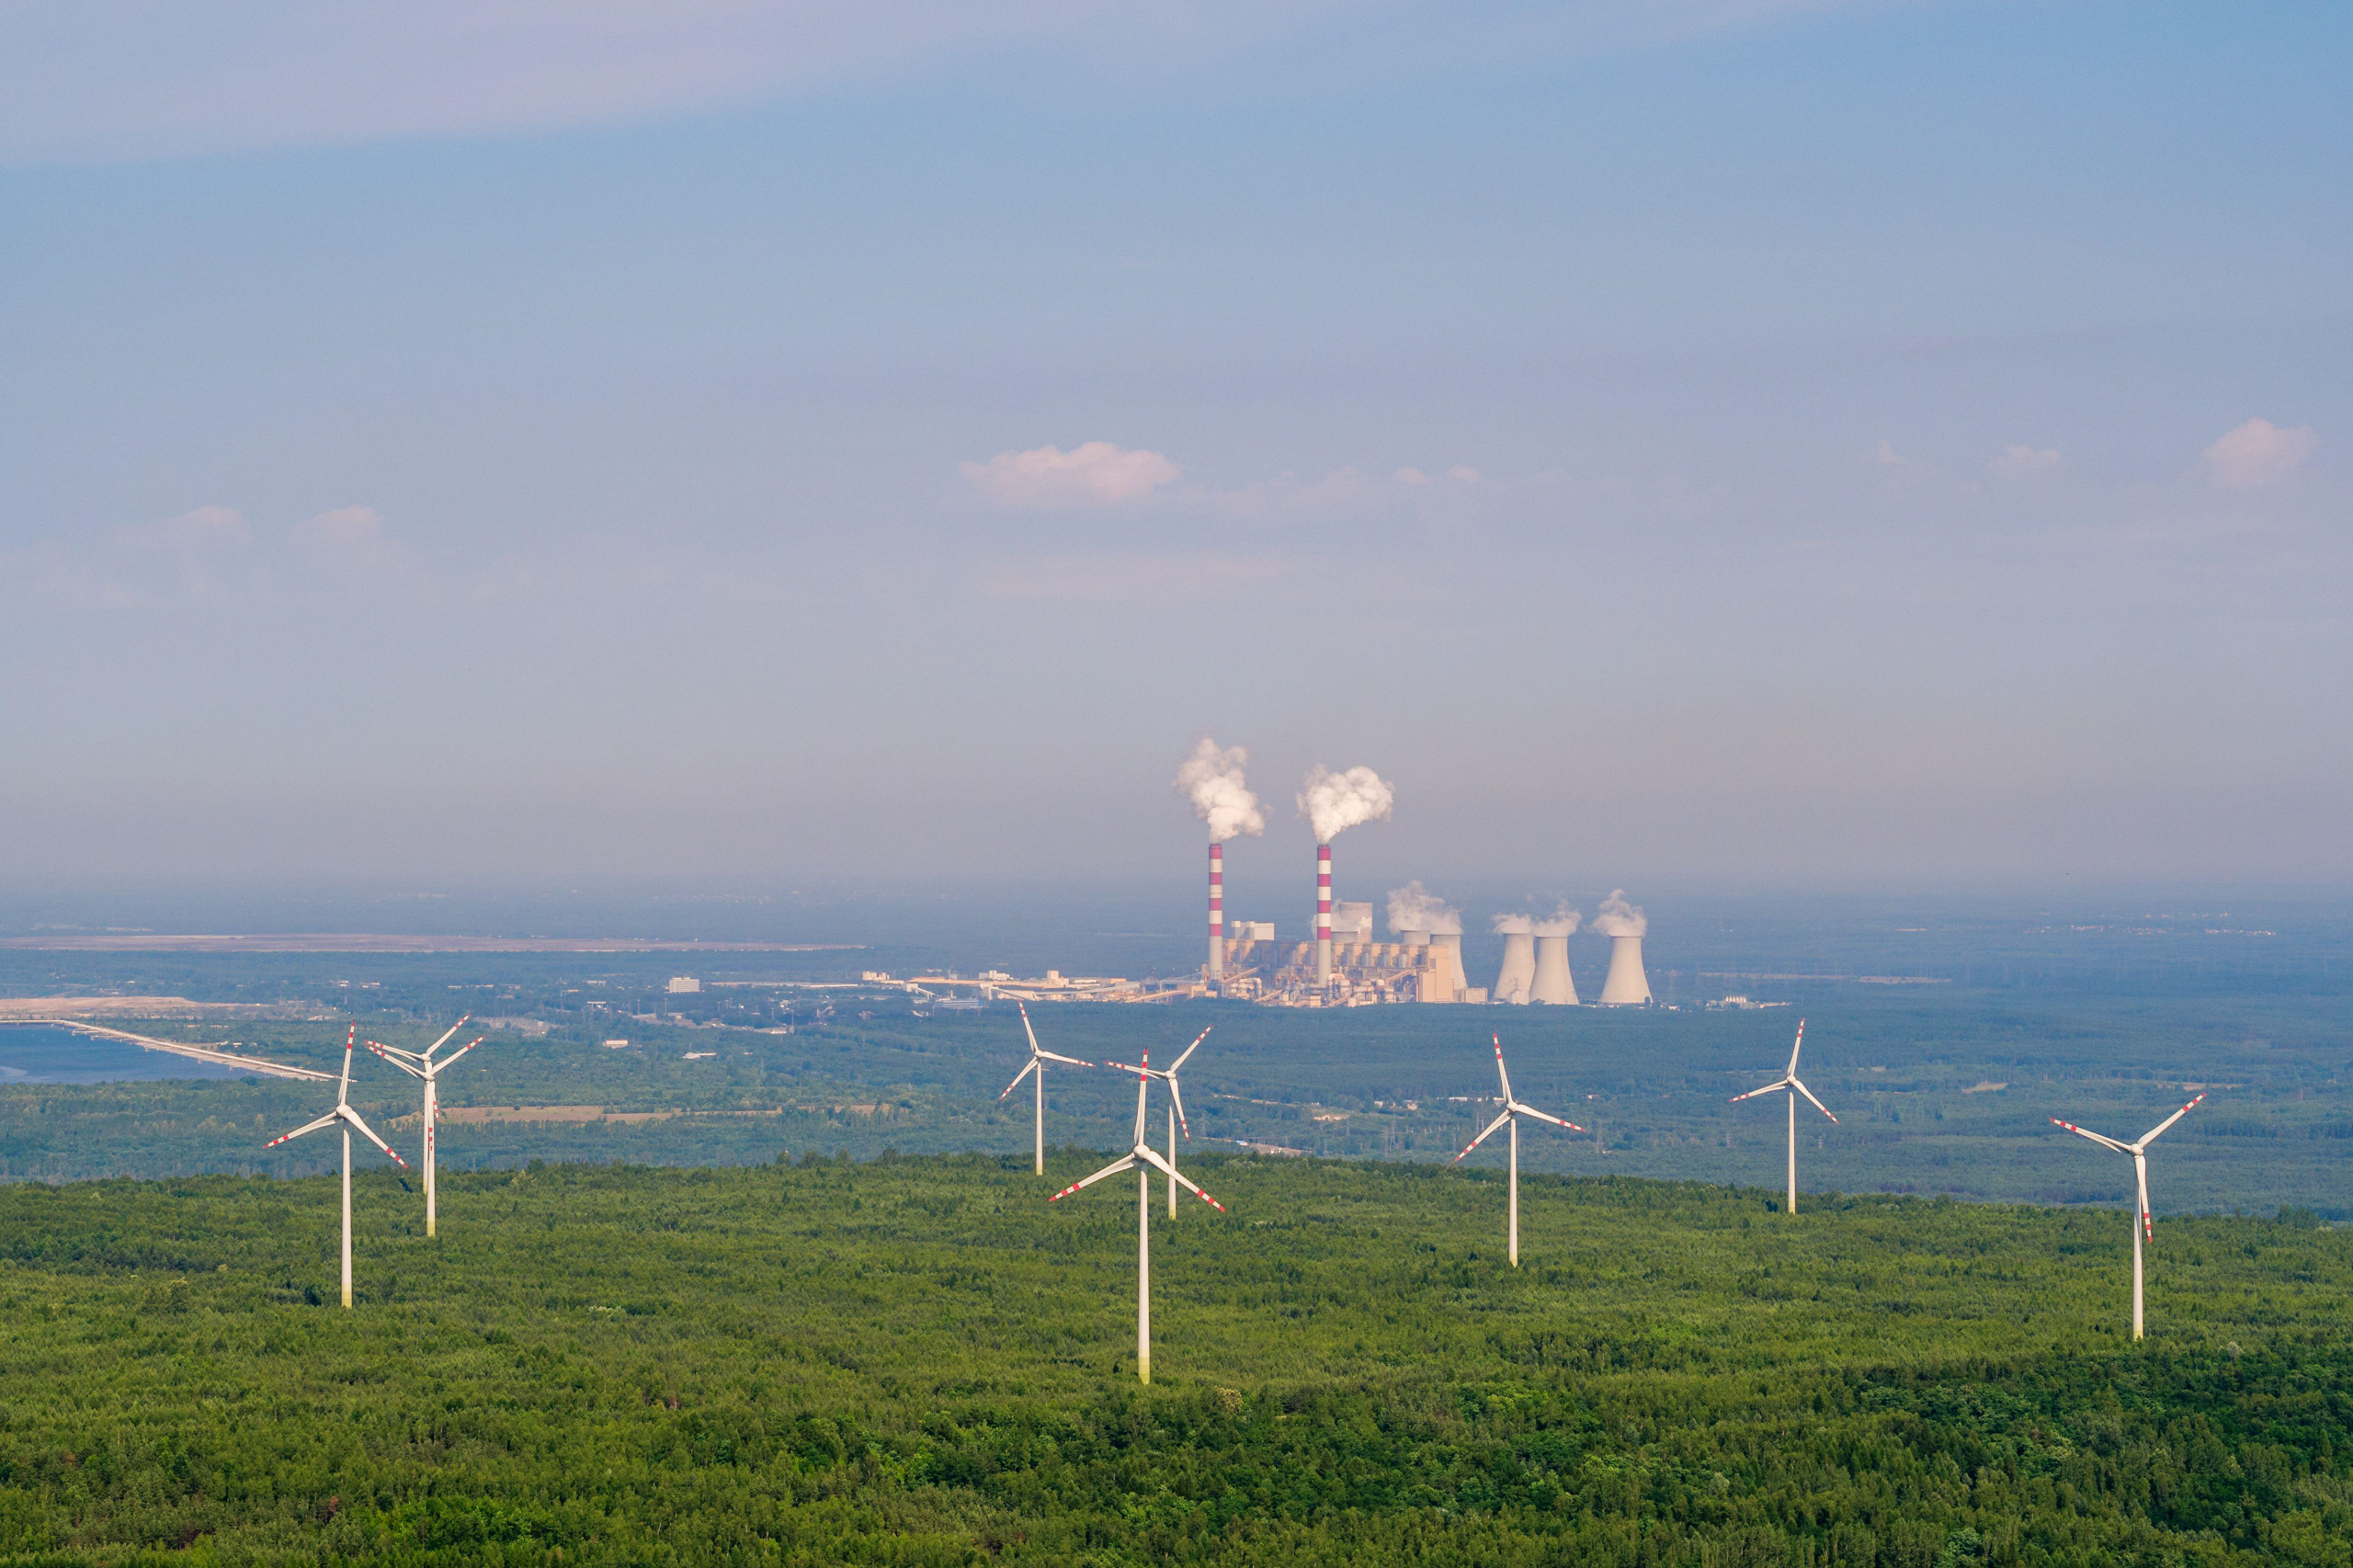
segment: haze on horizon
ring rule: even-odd
[[[1868,882],[2003,878],[2341,882],[2353,876],[2348,350],[2353,350],[2353,12],[2323,4],[1597,0],[1559,6],[908,5],[373,6],[305,22],[285,0],[122,1],[0,14],[0,659],[1,891],[98,878],[358,879],[732,875],[1120,877],[1194,866],[1202,835],[1169,780],[1199,735],[1245,745],[1272,820],[1257,858],[1304,856],[1290,797],[1309,767],[1370,765],[1396,786],[1395,815],[1343,841],[1386,874]]]

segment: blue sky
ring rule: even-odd
[[[6,659],[0,880],[108,877],[1122,876],[1192,861],[1199,834],[1168,779],[1198,734],[1250,746],[1273,858],[1305,853],[1290,798],[1309,766],[1371,765],[1397,787],[1396,814],[1348,842],[1368,871],[1569,885],[2343,879],[2350,869],[2347,532],[2353,18],[2336,6],[1999,4],[1147,6],[418,4],[308,18],[273,0],[15,7],[0,17],[0,655]]]

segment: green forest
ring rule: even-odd
[[[1120,1177],[1049,1208],[1045,1197],[1101,1158],[1063,1148],[1041,1178],[1022,1161],[972,1153],[849,1162],[823,1150],[722,1169],[546,1164],[444,1175],[440,1237],[428,1243],[415,1176],[370,1166],[356,1191],[358,1309],[335,1301],[335,1184],[224,1176],[0,1186],[0,1305],[8,1399],[0,1408],[0,1554],[15,1562],[751,1563],[1390,1563],[1858,1564],[2353,1563],[2353,1238],[2306,1212],[2158,1220],[2149,1260],[2149,1340],[2129,1339],[2129,1221],[2121,1212],[1822,1194],[1788,1216],[1769,1191],[1558,1174],[1523,1177],[1523,1267],[1505,1267],[1501,1175],[1421,1164],[1188,1155],[1187,1167],[1232,1210],[1154,1209],[1154,1382],[1134,1379],[1134,1186]]]
[[[1213,1025],[1184,1083],[1196,1136],[1354,1158],[1447,1161],[1478,1130],[1495,1085],[1489,1031],[1500,1029],[1522,1097],[1589,1128],[1589,1135],[1530,1135],[1522,1158],[1551,1172],[1773,1185],[1780,1179],[1786,1126],[1774,1107],[1726,1103],[1779,1073],[1799,1016],[1808,1021],[1804,1076],[1841,1121],[1804,1123],[1800,1178],[1808,1187],[2060,1203],[2129,1203],[2131,1165],[2054,1130],[2058,1115],[2115,1136],[2136,1137],[2203,1086],[2210,1099],[2165,1138],[2152,1168],[2159,1213],[2307,1207],[2332,1220],[2353,1219],[2353,1061],[2342,994],[2214,999],[2104,998],[1847,986],[1762,1012],[1407,1006],[1320,1012],[1219,1004],[1143,1006],[1056,1005],[1036,1010],[1041,1044],[1091,1061],[1163,1059]],[[660,1120],[454,1121],[442,1130],[444,1165],[767,1163],[780,1149],[879,1153],[1022,1150],[1030,1142],[1029,1092],[998,1099],[1027,1051],[1014,1009],[916,1017],[904,998],[846,1001],[824,1018],[806,998],[729,989],[697,1015],[577,1017],[555,983],[505,998],[436,982],[381,987],[354,1014],[156,1022],[143,1028],[176,1040],[236,1040],[257,1055],[335,1071],[350,1016],[366,1037],[415,1050],[431,1042],[468,1006],[544,1017],[545,1034],[500,1028],[443,1083],[448,1107],[585,1106]],[[316,1086],[276,1079],[0,1086],[0,1181],[230,1173],[301,1176],[328,1169],[335,1150],[315,1138],[265,1152],[267,1140],[323,1110]],[[1049,1140],[1105,1148],[1125,1138],[1133,1083],[1113,1073],[1055,1069],[1049,1078]],[[354,1103],[396,1146],[414,1157],[417,1086],[366,1056],[355,1066]]]

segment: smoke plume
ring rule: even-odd
[[[1529,935],[1533,933],[1534,924],[1532,917],[1524,914],[1498,914],[1491,917],[1491,923],[1494,933],[1503,935]]]
[[[1574,934],[1581,921],[1581,914],[1563,902],[1559,903],[1554,914],[1549,917],[1536,919],[1533,925],[1533,933],[1540,937],[1563,937]]]
[[[1461,931],[1460,911],[1427,892],[1417,880],[1389,892],[1387,902],[1389,924],[1392,932],[1403,933],[1418,931],[1435,935],[1459,935]]]
[[[1212,738],[1204,736],[1179,769],[1174,786],[1188,794],[1197,814],[1207,824],[1212,842],[1222,843],[1239,834],[1261,835],[1266,820],[1256,797],[1245,785],[1245,768],[1249,756],[1245,747],[1220,748]]]
[[[1623,889],[1617,889],[1598,906],[1591,927],[1597,933],[1611,937],[1641,937],[1646,933],[1648,920],[1642,909],[1625,900]]]
[[[1307,776],[1296,801],[1301,812],[1311,820],[1318,843],[1327,843],[1341,831],[1366,822],[1389,819],[1393,803],[1393,788],[1367,767],[1358,766],[1336,774],[1318,764]]]

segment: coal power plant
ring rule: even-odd
[[[1389,891],[1384,901],[1389,940],[1377,940],[1374,901],[1342,899],[1336,880],[1336,839],[1351,828],[1391,819],[1394,788],[1370,767],[1311,768],[1297,791],[1296,807],[1314,834],[1313,896],[1302,934],[1283,940],[1277,921],[1240,920],[1227,904],[1226,847],[1233,839],[1265,834],[1266,811],[1245,780],[1249,752],[1204,737],[1180,767],[1175,781],[1208,830],[1208,949],[1198,983],[1152,990],[1153,998],[1208,994],[1289,1006],[1351,1006],[1406,1002],[1567,1006],[1581,1004],[1573,971],[1570,938],[1579,931],[1583,916],[1563,901],[1549,913],[1510,912],[1490,916],[1491,931],[1503,939],[1501,960],[1493,986],[1472,986],[1464,964],[1462,911],[1415,881]],[[1587,929],[1610,940],[1611,953],[1596,1006],[1652,1006],[1640,945],[1647,919],[1619,889],[1605,899]]]

